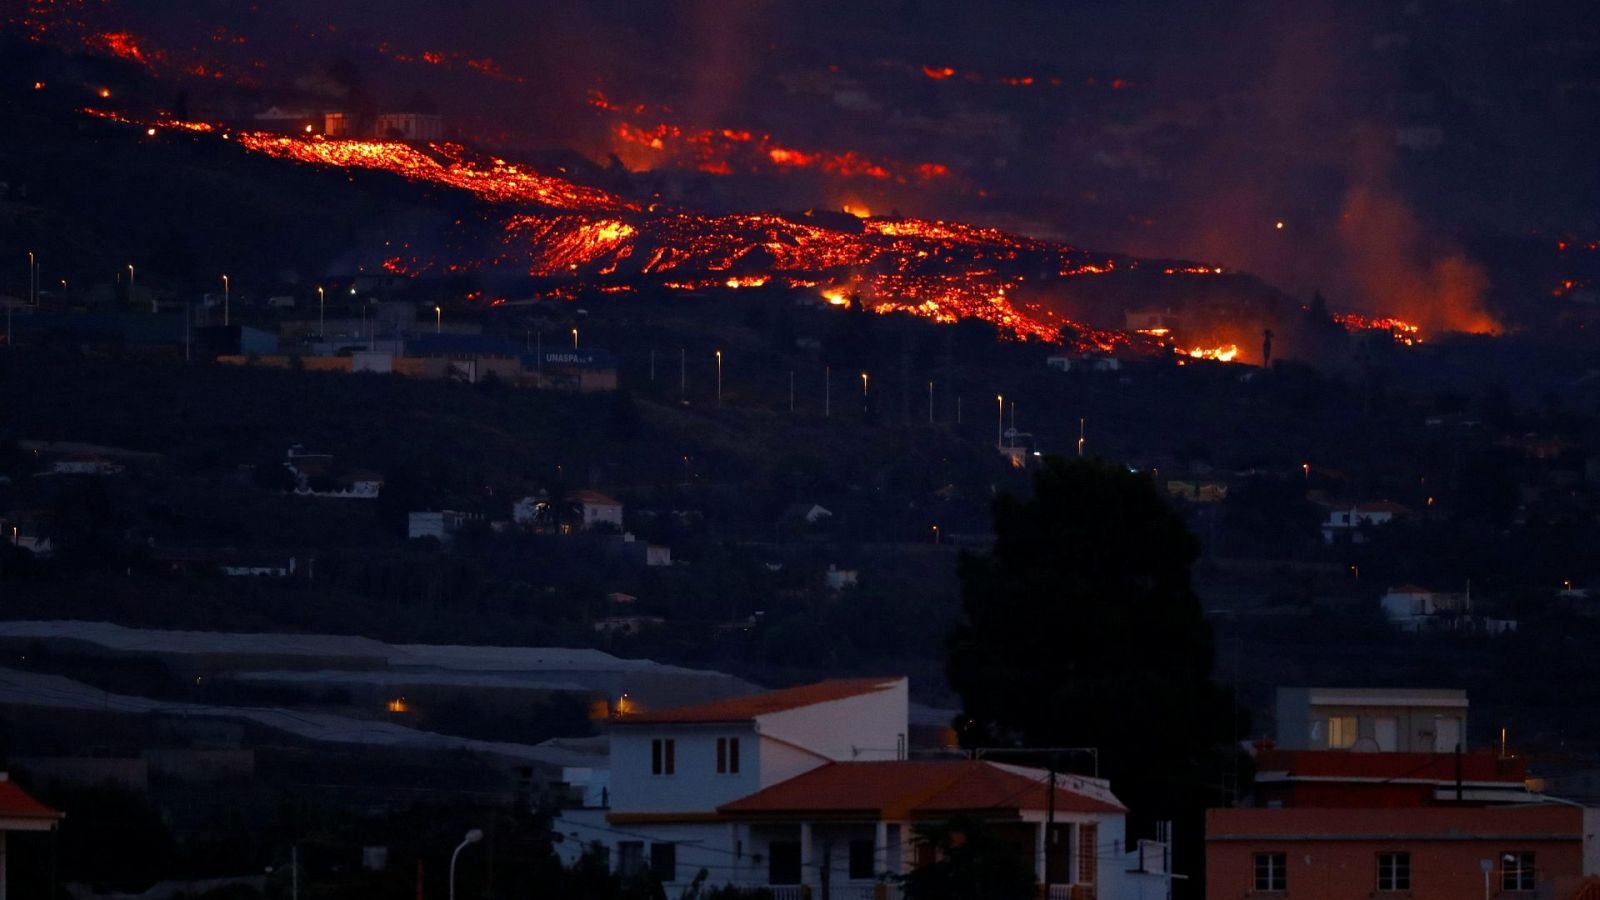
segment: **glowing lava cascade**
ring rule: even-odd
[[[1222,361],[1237,359],[1238,348],[1188,349],[1147,333],[1096,329],[1066,317],[1039,301],[1025,299],[1027,288],[1056,279],[1090,277],[1138,267],[1138,260],[1114,257],[980,227],[924,219],[774,213],[714,215],[644,204],[494,157],[477,156],[456,143],[421,144],[230,131],[217,126],[167,121],[143,123],[85,110],[148,131],[186,132],[193,140],[227,140],[256,153],[322,167],[380,170],[423,185],[468,193],[488,204],[487,215],[499,235],[500,250],[494,257],[444,260],[394,256],[382,263],[389,271],[414,274],[435,269],[455,271],[508,266],[532,276],[570,279],[576,287],[616,293],[651,284],[678,290],[742,289],[769,285],[815,291],[821,303],[856,304],[879,313],[903,312],[947,323],[970,317],[990,322],[1009,338],[1064,342],[1077,351],[1130,349]],[[1407,343],[1417,340],[1416,328],[1396,321],[1347,318],[1346,328],[1385,328]],[[1169,277],[1208,277],[1222,273],[1212,266],[1162,270]]]

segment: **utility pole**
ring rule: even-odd
[[[1000,450],[1003,446],[1004,406],[1004,399],[1003,395],[997,395],[997,436],[996,449]]]

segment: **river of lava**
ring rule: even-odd
[[[1009,297],[1024,276],[1008,273],[1025,264],[1037,270],[1091,273],[1109,270],[1082,251],[985,228],[928,220],[893,218],[863,219],[856,230],[804,221],[805,217],[770,214],[705,215],[681,209],[650,209],[602,190],[536,172],[498,158],[477,158],[461,146],[239,133],[231,137],[250,151],[320,166],[388,171],[412,181],[466,191],[490,203],[513,208],[501,218],[502,261],[524,266],[531,276],[567,276],[600,289],[632,280],[695,288],[766,284],[777,272],[788,285],[813,285],[823,294],[850,298],[877,312],[905,312],[947,323],[972,316],[994,324],[1003,334],[1018,339],[1063,340],[1080,350],[1107,350],[1135,339],[1120,333],[1096,331],[1036,305],[1020,309]],[[454,271],[482,264],[477,259],[451,266]]]

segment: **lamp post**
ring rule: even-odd
[[[1004,400],[1002,395],[997,394],[997,439],[996,446],[997,450],[1003,447]]]
[[[869,374],[862,371],[861,376],[863,396],[863,408],[864,414],[870,412],[869,395]]]
[[[436,318],[436,335],[441,334],[442,332],[442,307],[438,305],[435,306]]]
[[[37,271],[36,266],[36,254],[32,251],[28,251],[28,274],[29,278],[28,287],[28,298],[30,306],[36,302],[36,275]]]
[[[482,840],[483,832],[479,829],[473,829],[465,834],[463,841],[452,852],[449,874],[449,900],[455,900],[455,874],[457,858],[462,850],[469,845]]]
[[[722,402],[723,361],[723,354],[721,350],[717,350],[715,353],[717,364],[717,394],[716,392],[717,405],[720,409]]]
[[[322,286],[318,286],[317,290],[319,297],[319,340],[325,340],[325,290]]]
[[[574,327],[571,330],[573,342],[573,349],[576,351],[579,347],[579,332],[578,328]]]
[[[230,304],[230,279],[226,273],[221,276],[224,288],[224,324],[226,328],[230,323],[230,314],[229,310]]]

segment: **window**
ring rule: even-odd
[[[1410,854],[1406,852],[1387,852],[1377,854],[1377,891],[1410,891]]]
[[[1286,866],[1286,853],[1260,853],[1254,855],[1254,892],[1283,892],[1287,891]]]
[[[769,844],[768,849],[769,885],[798,885],[801,880],[801,844],[797,841],[774,841]]]
[[[740,771],[739,738],[718,738],[716,751],[717,757],[717,767],[716,771],[720,774],[736,774]]]
[[[853,880],[870,880],[876,878],[875,851],[874,841],[862,839],[849,841],[849,878]]]
[[[617,843],[618,859],[618,873],[625,876],[638,874],[644,871],[644,843],[639,841],[625,841]]]
[[[1501,854],[1502,871],[1501,880],[1501,891],[1533,891],[1535,887],[1535,854],[1531,852],[1506,852]]]
[[[676,845],[672,843],[651,843],[650,848],[650,872],[654,877],[663,882],[671,882],[676,881]]]
[[[652,739],[651,772],[655,775],[671,775],[675,773],[675,739]]]
[[[1334,749],[1346,749],[1352,746],[1357,739],[1357,718],[1349,716],[1341,716],[1337,717],[1329,717],[1328,746]]]

